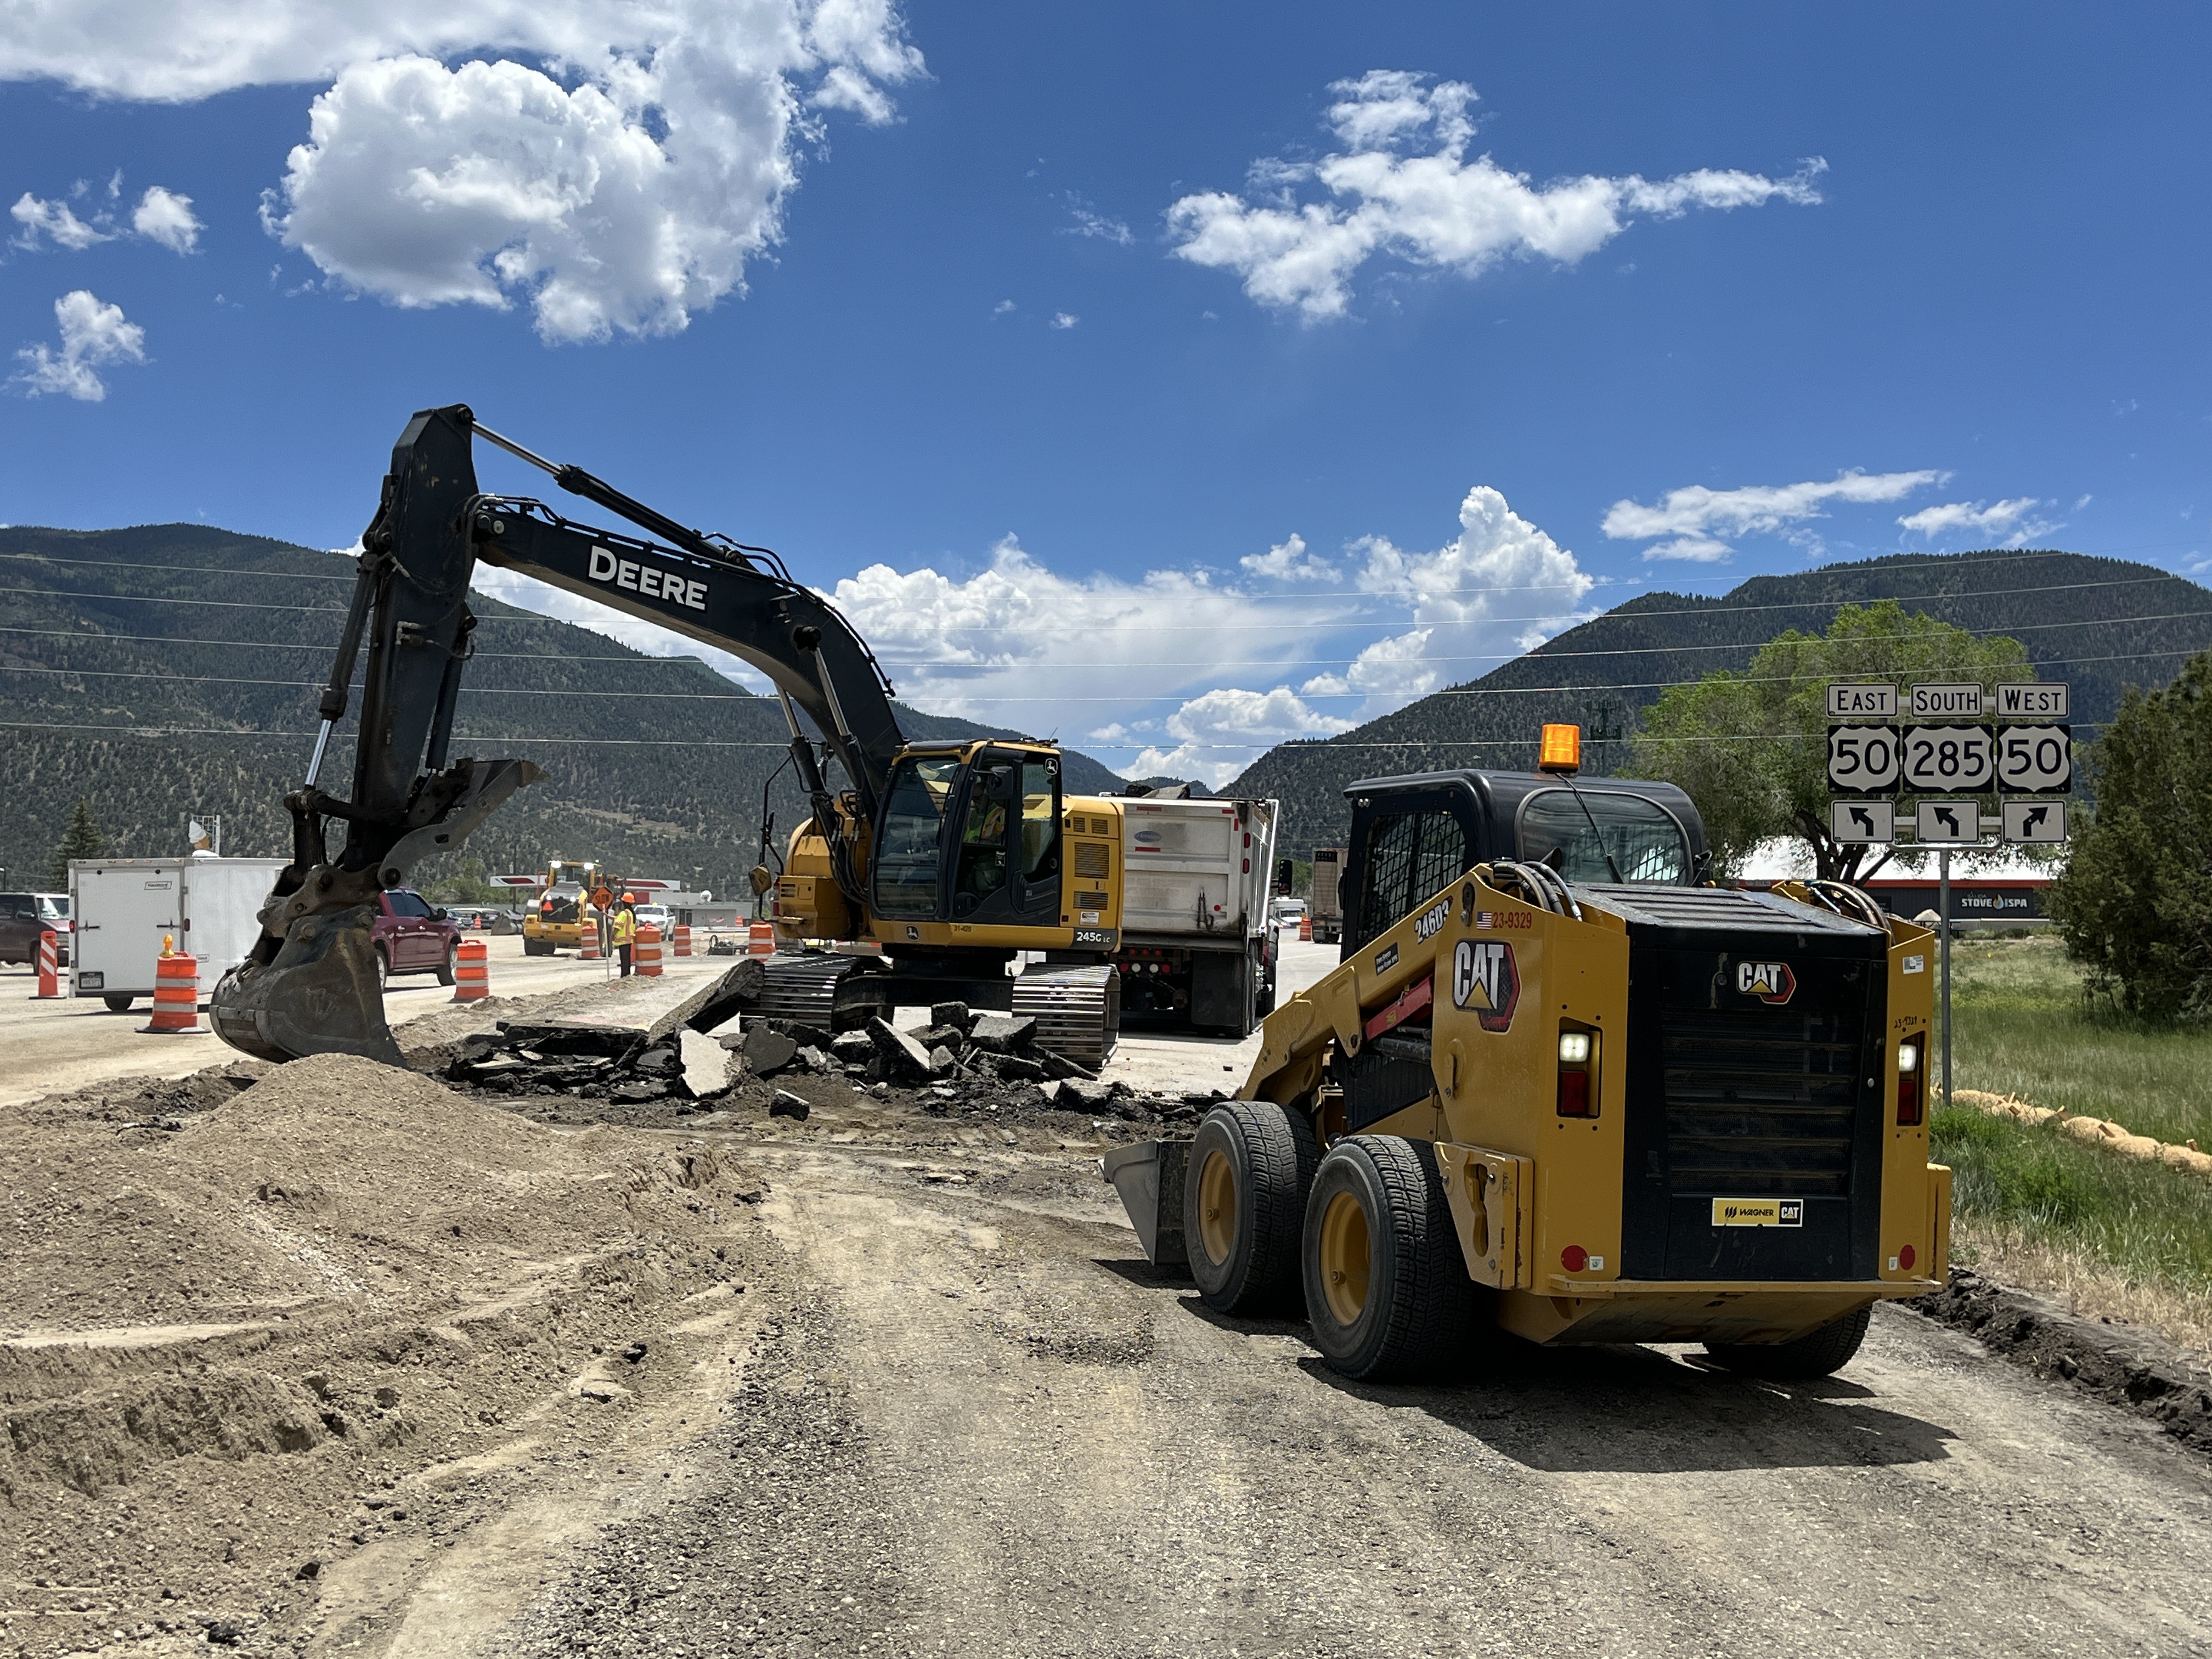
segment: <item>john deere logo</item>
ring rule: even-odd
[[[1786,1004],[1794,994],[1796,982],[1793,972],[1786,963],[1747,961],[1739,963],[1736,976],[1737,990],[1741,994],[1754,996],[1765,1003],[1777,1006]]]
[[[1461,940],[1454,953],[1453,991],[1455,1006],[1474,1011],[1482,1029],[1500,1034],[1509,1030],[1517,1002],[1520,987],[1512,947],[1504,941]]]

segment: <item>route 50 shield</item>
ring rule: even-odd
[[[2008,793],[2066,793],[2071,788],[2070,727],[2063,725],[2022,726],[2002,727],[1999,732],[1997,767],[2000,788]]]
[[[1900,775],[1899,732],[1889,726],[1838,725],[1828,728],[1827,775],[1830,789],[1843,793],[1875,793],[1896,790]]]
[[[1503,940],[1461,940],[1455,948],[1453,969],[1453,994],[1455,1006],[1474,1012],[1482,1030],[1500,1033],[1509,1030],[1521,989],[1512,946]]]
[[[1903,779],[1905,790],[1911,793],[1946,793],[1984,792],[1995,787],[1995,742],[1990,727],[1977,726],[1911,726],[1903,729]]]

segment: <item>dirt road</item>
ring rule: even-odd
[[[1070,1159],[978,1151],[969,1184],[936,1182],[859,1145],[749,1148],[778,1177],[767,1218],[808,1287],[723,1425],[684,1458],[698,1484],[666,1510],[616,1528],[587,1549],[511,1636],[472,1650],[538,1653],[760,1652],[1091,1656],[1290,1655],[2191,1654],[2212,1650],[2212,1478],[2135,1419],[2066,1399],[1912,1314],[1885,1310],[1861,1358],[1835,1380],[1783,1389],[1705,1368],[1692,1350],[1509,1351],[1454,1387],[1377,1390],[1346,1385],[1320,1366],[1295,1325],[1239,1325],[1208,1315],[1186,1285],[1157,1280]]]

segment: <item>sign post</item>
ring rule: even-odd
[[[1947,1109],[1952,1105],[1952,1033],[1951,924],[1949,908],[1951,851],[1947,848],[1939,853],[1939,890],[1938,910],[1941,928],[1940,960],[1942,1042],[1942,1052],[1943,1103]]]

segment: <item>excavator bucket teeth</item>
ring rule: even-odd
[[[372,939],[373,908],[367,905],[303,917],[292,925],[274,959],[266,963],[248,962],[224,975],[210,999],[210,1024],[228,1044],[255,1057],[280,1063],[316,1054],[353,1054],[398,1066],[404,1061],[386,1022]]]

